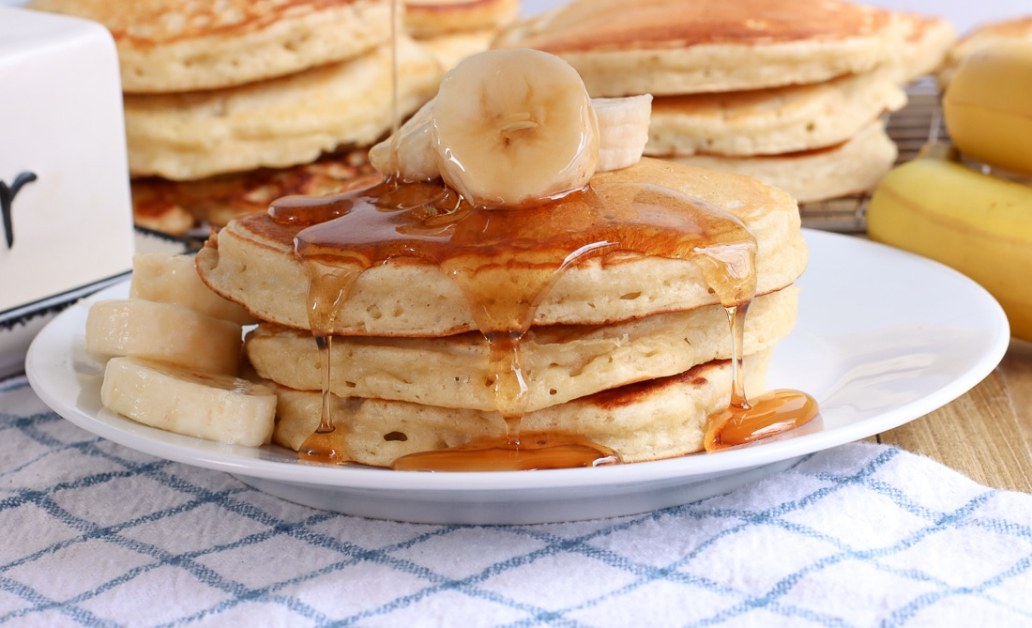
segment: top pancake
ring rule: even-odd
[[[352,58],[388,41],[390,36],[390,6],[387,0],[268,0],[258,3],[247,0],[223,0],[211,3],[197,2],[187,3],[168,0],[134,0],[130,2],[113,2],[109,0],[36,0],[28,6],[35,9],[78,16],[104,24],[111,32],[118,50],[124,91],[131,93],[175,92],[226,87],[285,75],[323,64]]]
[[[563,271],[537,308],[532,324],[602,324],[662,312],[690,309],[719,302],[696,261],[625,255],[605,258],[596,257]],[[746,177],[644,158],[637,166],[594,175],[591,186],[600,195],[630,183],[648,183],[673,189],[694,199],[700,205],[720,209],[741,221],[757,240],[757,292],[766,293],[791,284],[804,270],[807,254],[795,201],[787,193]],[[296,328],[309,329],[306,301],[310,283],[303,266],[294,255],[293,240],[300,228],[277,224],[266,213],[236,219],[210,240],[196,259],[203,281],[220,294],[247,307],[257,318]],[[335,319],[332,334],[399,336],[439,336],[477,329],[469,304],[458,284],[433,264],[397,257],[368,269],[357,278],[346,304]],[[484,273],[484,279],[519,283],[521,270],[501,266]]]
[[[903,26],[891,11],[830,0],[645,0],[631,4],[620,0],[578,0],[540,16],[511,26],[496,42],[496,47],[534,47],[563,57],[580,72],[592,96],[618,96],[642,93],[658,95],[755,89],[790,84],[817,82],[848,73],[864,72],[891,60],[903,34]]]

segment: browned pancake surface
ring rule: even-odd
[[[367,150],[362,148],[336,152],[324,156],[315,162],[283,169],[264,168],[253,171],[223,175],[192,181],[173,181],[152,177],[137,179],[132,182],[134,219],[138,225],[178,235],[203,223],[220,228],[234,218],[248,214],[265,212],[273,200],[290,195],[304,195],[321,196],[340,192],[355,184],[356,180],[376,173],[367,160]]]
[[[573,3],[558,14],[539,32],[522,41],[523,45],[555,52],[612,49],[667,48],[707,44],[730,43],[745,45],[760,45],[799,41],[830,40],[870,36],[888,26],[892,18],[889,12],[870,7],[827,0],[738,0],[734,2],[719,0],[645,0],[633,3],[633,11],[624,0]]]

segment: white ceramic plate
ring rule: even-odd
[[[800,315],[795,331],[778,346],[771,369],[770,386],[802,389],[814,395],[821,405],[823,430],[716,453],[653,462],[584,469],[489,473],[423,473],[327,466],[298,462],[294,453],[277,447],[251,448],[222,445],[149,428],[105,411],[98,400],[102,365],[83,350],[84,323],[89,300],[64,311],[38,335],[28,353],[27,372],[31,385],[43,401],[68,420],[102,437],[155,456],[231,473],[258,489],[298,503],[363,516],[419,522],[500,523],[548,522],[630,514],[685,503],[725,491],[785,468],[801,456],[879,433],[921,416],[953,400],[983,379],[1000,362],[1009,342],[1009,329],[1003,312],[991,296],[967,278],[935,262],[853,237],[806,231],[812,259],[802,281]],[[125,284],[96,295],[93,299],[125,295]]]

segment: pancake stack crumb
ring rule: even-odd
[[[786,190],[800,202],[825,200],[871,189],[894,163],[898,151],[884,129],[883,114],[902,108],[907,99],[902,85],[936,68],[954,36],[946,21],[831,0],[701,0],[647,0],[636,4],[611,0],[575,0],[548,13],[513,25],[494,42],[497,47],[534,47],[562,56],[580,71],[593,96],[619,96],[648,92],[655,96],[647,155],[749,175]]]
[[[282,194],[338,191],[355,177],[372,172],[364,157],[367,149],[392,129],[391,8],[389,0],[273,0],[261,3],[239,0],[209,4],[143,0],[123,6],[101,0],[35,0],[29,8],[81,16],[105,24],[114,37],[121,65],[127,140],[136,224],[179,235],[205,221],[219,227],[236,213],[265,209],[268,200]],[[398,115],[404,119],[435,93],[443,71],[435,55],[402,32],[398,42]]]

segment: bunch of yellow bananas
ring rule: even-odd
[[[1022,175],[1032,175],[1032,41],[992,45],[969,57],[959,67],[942,100],[945,121],[956,150],[943,145],[929,145],[917,159],[896,168],[881,181],[868,207],[868,231],[870,238],[935,259],[964,273],[985,287],[1001,304],[1009,319],[1013,336],[1032,341],[1032,185],[982,173],[959,162],[957,149],[969,158]]]

